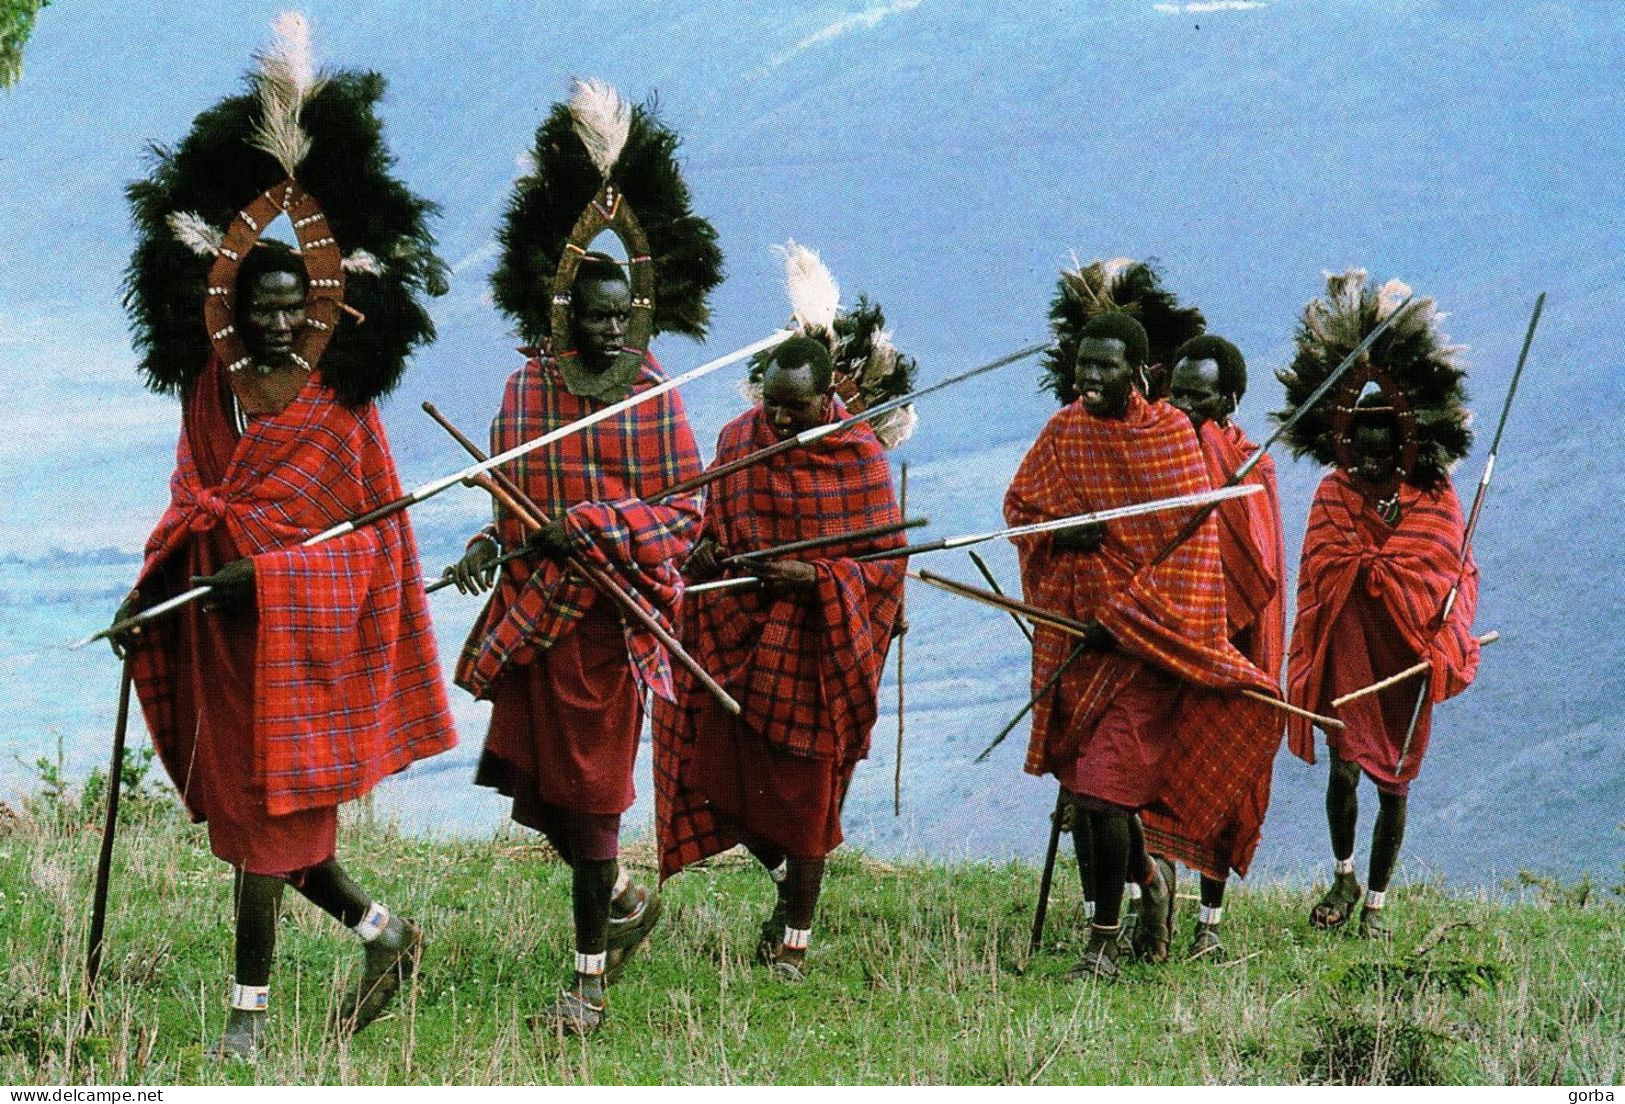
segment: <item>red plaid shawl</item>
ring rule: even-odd
[[[1275,466],[1266,454],[1242,482],[1264,486],[1264,493],[1221,503],[1217,510],[1219,548],[1226,593],[1227,631],[1233,643],[1245,633],[1244,655],[1273,681],[1279,678],[1285,649],[1284,550]],[[1222,873],[1230,868],[1245,875],[1257,846],[1270,797],[1272,761],[1265,761],[1225,829],[1213,840],[1211,854],[1194,866]],[[1235,423],[1222,426],[1209,419],[1198,435],[1212,486],[1223,486],[1258,448]],[[1142,817],[1149,849],[1164,854],[1177,847],[1178,827],[1152,809]],[[1273,743],[1278,744],[1285,716],[1277,714]]]
[[[402,495],[381,423],[372,405],[353,412],[337,402],[315,373],[281,414],[255,419],[238,442],[219,486],[204,486],[199,478],[186,425],[180,436],[169,507],[149,540],[138,589],[158,579],[168,558],[182,550],[193,534],[223,523],[234,545],[254,558],[258,617],[253,741],[256,779],[264,786],[267,810],[274,815],[338,804],[362,796],[380,779],[455,744],[410,526],[404,513],[308,549],[298,543],[342,520]],[[176,635],[162,618],[141,634],[135,660],[136,684],[155,744],[166,758],[191,737],[175,730]],[[184,416],[188,424],[203,414],[198,404],[218,401],[218,365],[212,362],[188,398]]]
[[[698,534],[703,498],[699,491],[658,502],[646,501],[669,485],[700,473],[700,459],[680,397],[672,390],[510,463],[505,470],[550,517],[564,516],[573,550],[617,579],[646,610],[669,627],[682,584],[676,567]],[[493,680],[508,664],[523,665],[570,630],[600,595],[594,587],[547,558],[509,560],[489,602],[466,642],[457,670],[456,683],[479,698],[487,697]],[[569,393],[554,363],[533,358],[510,377],[490,437],[493,455],[570,423],[608,404]],[[628,619],[625,630],[630,660],[642,684],[660,697],[672,697],[670,657],[654,635]],[[519,522],[498,503],[493,526],[483,533],[507,548],[517,547],[525,538]],[[647,354],[634,393],[664,381],[656,361]]]
[[[1109,523],[1106,540],[1096,553],[1057,551],[1048,535],[1018,539],[1024,592],[1028,602],[1080,619],[1098,618],[1119,642],[1117,653],[1086,652],[1063,674],[1059,694],[1046,694],[1036,706],[1026,770],[1038,775],[1073,761],[1108,701],[1133,675],[1137,662],[1149,663],[1186,681],[1176,722],[1178,743],[1158,805],[1186,841],[1203,841],[1217,831],[1271,755],[1279,731],[1272,708],[1225,692],[1244,687],[1277,694],[1274,684],[1229,644],[1216,522],[1211,518],[1154,570],[1144,567],[1181,530],[1189,515],[1165,512]],[[1053,416],[1024,460],[1004,499],[1007,522],[1016,525],[1206,490],[1209,477],[1188,417],[1164,402],[1149,403],[1132,393],[1124,420],[1095,418],[1075,402]],[[1035,629],[1032,687],[1036,692],[1073,650],[1076,640],[1050,628]],[[1172,853],[1197,866],[1187,847]]]
[[[813,565],[818,577],[816,594],[772,598],[757,590],[713,592],[695,596],[684,608],[684,639],[701,665],[742,703],[742,721],[780,752],[853,764],[867,755],[885,656],[903,595],[904,560],[857,563],[851,555],[903,545],[905,536],[898,533],[853,547],[829,546],[796,558]],[[901,520],[884,451],[867,425],[860,425],[744,469],[713,484],[704,531],[731,554]],[[662,848],[662,877],[732,845],[706,806],[684,782],[685,762],[697,736],[698,701],[705,693],[686,672],[679,672],[677,705],[656,704],[654,711],[657,828]],[[729,423],[721,432],[714,464],[726,463],[777,441],[760,406]],[[846,416],[834,399],[831,421]]]
[[[1478,571],[1469,554],[1464,573],[1461,556],[1464,527],[1458,497],[1449,485],[1431,493],[1401,484],[1399,525],[1387,527],[1344,471],[1334,470],[1322,480],[1310,511],[1299,570],[1298,610],[1288,658],[1288,700],[1312,710],[1322,705],[1331,632],[1364,568],[1366,595],[1382,603],[1412,651],[1433,665],[1429,699],[1436,704],[1465,690],[1475,676],[1481,648],[1470,631],[1476,608]],[[1307,762],[1314,763],[1314,734],[1310,723],[1293,717],[1288,724],[1290,750]],[[1437,614],[1459,575],[1462,584],[1446,626],[1436,628]]]

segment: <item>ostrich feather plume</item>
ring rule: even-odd
[[[383,276],[384,268],[383,264],[376,256],[364,249],[357,249],[342,258],[342,269],[348,273],[361,273],[376,276]]]
[[[306,101],[318,91],[322,83],[316,76],[310,42],[309,26],[303,15],[295,10],[280,14],[272,23],[273,43],[255,56],[261,69],[254,77],[255,90],[261,109],[261,117],[254,130],[251,144],[274,157],[290,177],[310,150],[311,140],[300,124],[300,116]]]
[[[170,213],[166,220],[176,239],[199,256],[212,258],[217,255],[224,238],[223,232],[215,228],[195,212],[183,211]]]
[[[574,80],[573,90],[568,106],[575,130],[586,148],[593,163],[607,180],[629,137],[632,109],[613,86],[595,78],[581,79]]]
[[[786,287],[794,319],[801,329],[828,334],[833,333],[835,319],[839,309],[840,292],[838,283],[814,250],[790,240],[783,247],[774,247],[785,263]]]

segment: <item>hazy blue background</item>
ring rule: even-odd
[[[1056,271],[1071,257],[1158,257],[1170,285],[1248,353],[1253,378],[1240,420],[1260,436],[1299,309],[1323,287],[1322,270],[1358,265],[1437,297],[1468,354],[1484,440],[1456,477],[1469,500],[1535,293],[1551,293],[1477,544],[1485,579],[1477,625],[1502,631],[1470,692],[1444,707],[1412,809],[1404,870],[1484,885],[1519,868],[1618,876],[1625,775],[1619,676],[1621,588],[1613,552],[1620,495],[1622,225],[1621,57],[1625,10],[1615,4],[1366,2],[975,4],[898,0],[889,3],[480,5],[399,1],[308,5],[322,59],[388,76],[384,117],[401,176],[446,209],[437,231],[456,278],[433,310],[441,334],[383,409],[406,483],[438,475],[461,456],[415,408],[428,397],[466,428],[482,429],[517,358],[486,291],[496,221],[535,125],[574,75],[601,75],[636,99],[654,91],[680,133],[697,208],[716,224],[729,262],[706,347],[674,339],[656,348],[674,370],[761,336],[786,313],[770,244],[792,236],[819,248],[848,293],[875,295],[927,381],[1039,338]],[[137,552],[165,500],[179,410],[139,389],[118,299],[131,242],[121,187],[142,171],[145,142],[179,140],[195,115],[237,85],[279,4],[234,0],[191,6],[62,1],[42,12],[20,85],[0,96],[0,472],[0,796],[30,783],[24,762],[61,744],[79,776],[104,757],[117,672],[106,650],[66,653],[60,643],[103,623],[134,574]],[[1038,855],[1052,786],[1020,774],[1024,729],[984,766],[969,760],[1025,699],[1027,654],[1008,620],[912,589],[903,818],[890,816],[896,688],[887,680],[873,759],[861,769],[847,815],[852,840],[879,853]],[[920,434],[906,446],[914,506],[941,533],[996,525],[1002,490],[1051,407],[1024,364],[922,403]],[[502,805],[469,785],[486,710],[453,692],[464,746],[383,787],[379,802],[413,826],[485,833],[502,822]],[[1321,772],[1282,756],[1260,866],[1293,878],[1325,864]],[[426,564],[454,558],[485,504],[455,491],[414,512]],[[686,392],[702,447],[742,405],[727,372]],[[1319,471],[1281,458],[1290,561]],[[434,600],[443,653],[452,658],[476,610],[454,594]],[[933,567],[973,578],[969,563],[951,556]],[[1013,557],[999,548],[994,566],[1013,583]]]

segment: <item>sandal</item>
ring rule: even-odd
[[[1140,919],[1132,941],[1136,956],[1148,962],[1159,963],[1167,960],[1172,939],[1175,899],[1175,872],[1171,862],[1159,856],[1154,862],[1155,874],[1152,885],[1142,887]]]
[[[579,1037],[591,1034],[600,1029],[606,1017],[606,1004],[593,1004],[574,989],[565,989],[560,997],[540,1013],[526,1018],[533,1031],[550,1036],[561,1035],[571,1037]]]
[[[1310,922],[1313,927],[1328,930],[1342,926],[1352,917],[1354,907],[1361,900],[1362,890],[1359,882],[1354,874],[1337,874],[1333,884],[1311,911]]]
[[[1362,908],[1357,926],[1357,934],[1364,938],[1381,941],[1387,941],[1393,938],[1393,930],[1382,921],[1382,909],[1374,909],[1368,906]]]
[[[1117,963],[1117,958],[1121,952],[1120,925],[1104,929],[1091,924],[1089,941],[1079,962],[1070,969],[1066,976],[1068,980],[1083,980],[1118,981],[1122,975]]]
[[[1224,953],[1224,948],[1217,924],[1206,924],[1198,922],[1194,929],[1191,945],[1187,956],[1189,960],[1215,959]]]
[[[662,901],[659,893],[639,885],[641,896],[637,907],[625,917],[611,917],[607,942],[604,981],[606,985],[616,983],[627,962],[637,950],[648,939],[659,919],[662,911]]]
[[[358,1032],[373,1022],[382,1014],[403,984],[418,972],[424,941],[422,929],[410,920],[402,920],[399,946],[391,950],[371,944],[366,947],[363,977],[343,997],[335,1018],[337,1029],[350,1035]]]

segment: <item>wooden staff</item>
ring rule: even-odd
[[[395,500],[341,522],[301,542],[299,547],[311,547],[354,531],[406,509],[459,484],[469,484],[473,477],[611,417],[673,389],[761,351],[774,347],[793,335],[793,331],[781,330],[765,338],[652,387],[639,391],[616,403],[608,405],[577,420],[456,473],[430,481]],[[70,649],[76,649],[146,622],[210,593],[211,587],[201,585],[103,629],[69,645]]]
[[[124,656],[109,771],[107,804],[95,879],[85,972],[85,1005],[82,1031],[89,1029],[93,1016],[94,999],[103,953],[105,921],[110,881],[110,872],[117,821],[133,674],[133,651],[127,648]]]
[[[1057,859],[1065,807],[1065,787],[1058,787],[1056,804],[1051,816],[1051,823],[1045,860],[1029,943],[1029,954],[1037,953],[1041,944],[1047,916],[1047,907],[1053,883],[1053,877]]]
[[[565,567],[582,575],[597,588],[616,602],[659,640],[673,658],[701,683],[730,714],[737,716],[743,711],[739,705],[697,662],[667,630],[606,572],[591,562],[574,554],[564,559]],[[546,524],[544,512],[508,476],[493,468],[486,473],[471,477],[469,483],[481,487],[503,502],[528,532],[535,532]],[[483,461],[483,451],[438,411],[432,403],[424,402],[422,408],[472,456]]]
[[[904,686],[904,660],[905,636],[898,636],[896,640],[897,648],[897,734],[894,770],[894,817],[900,817],[901,804],[902,761],[904,748],[904,715],[905,709]],[[908,466],[905,460],[901,463],[899,501],[899,513],[907,514]],[[906,579],[899,595],[898,621],[905,617]]]
[[[1013,610],[1034,623],[1054,628],[1066,634],[1085,639],[1091,635],[1091,624],[982,590],[971,585],[937,576],[929,572],[909,572],[910,576],[967,598],[1000,608]],[[1263,693],[1247,689],[1238,689],[1233,692],[1290,714],[1308,719],[1323,727],[1341,731],[1345,726],[1342,721],[1304,710]]]
[[[1423,661],[1374,683],[1334,699],[1331,704],[1334,709],[1339,709],[1350,703],[1376,693],[1407,680],[1428,670],[1431,666],[1427,661]],[[1497,631],[1491,631],[1476,638],[1481,647],[1495,642],[1501,637]]]

